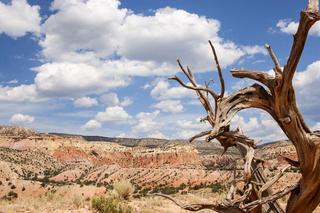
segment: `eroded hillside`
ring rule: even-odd
[[[241,159],[235,150],[229,150],[225,155],[221,156],[222,150],[218,145],[199,142],[189,144],[185,141],[174,141],[151,139],[138,140],[131,139],[134,143],[130,145],[130,139],[120,139],[108,141],[104,140],[94,141],[85,137],[72,135],[50,134],[42,134],[26,128],[20,128],[0,127],[0,197],[5,200],[15,199],[11,192],[17,193],[18,198],[48,196],[49,193],[58,194],[62,197],[72,197],[79,196],[84,200],[88,200],[95,195],[109,193],[112,187],[112,183],[122,179],[129,180],[135,187],[134,197],[139,200],[134,200],[132,204],[138,208],[146,195],[155,192],[160,192],[170,194],[197,194],[199,190],[209,193],[219,194],[226,189],[234,168],[241,170]],[[273,175],[286,163],[281,156],[295,157],[294,148],[286,142],[275,144],[270,144],[259,149],[257,153],[261,158],[266,160],[264,164],[269,170],[268,175]],[[275,189],[295,181],[299,178],[297,171],[291,170],[274,187]],[[84,207],[84,211],[89,211],[90,207],[88,205]],[[216,200],[217,195],[211,197]]]

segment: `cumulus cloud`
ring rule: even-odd
[[[198,68],[206,69],[209,67],[211,59],[208,53],[207,39],[211,39],[215,44],[218,52],[222,53],[221,60],[221,64],[225,66],[233,63],[242,56],[249,53],[245,47],[239,46],[229,41],[224,41],[218,34],[220,27],[220,22],[216,20],[190,13],[186,11],[168,7],[156,10],[154,15],[146,16],[140,14],[136,14],[124,8],[120,8],[120,1],[110,0],[97,0],[65,2],[61,0],[56,0],[51,7],[57,12],[50,16],[44,24],[45,39],[41,41],[44,55],[48,58],[59,60],[63,60],[71,54],[84,56],[93,55],[97,57],[102,57],[109,56],[116,53],[131,61],[144,62],[153,62],[153,68],[164,66],[165,67],[175,62],[172,60],[179,56],[190,62]],[[160,74],[155,71],[148,71],[152,74]],[[126,72],[133,72],[131,69]]]
[[[189,139],[199,133],[200,133],[199,131],[195,130],[186,130],[182,129],[176,132],[178,133],[174,136],[174,138],[181,139]],[[198,140],[201,140],[201,138],[198,138]]]
[[[312,126],[311,129],[314,131],[320,131],[320,122],[318,122]]]
[[[89,120],[86,124],[81,127],[82,130],[87,131],[93,130],[97,129],[101,127],[101,123],[95,120]]]
[[[243,46],[222,38],[219,34],[221,23],[217,20],[178,9],[167,7],[156,10],[152,15],[137,14],[125,8],[120,8],[120,0],[76,0],[72,1],[54,0],[50,8],[54,11],[41,26],[41,35],[38,43],[42,47],[41,54],[42,58],[45,63],[32,69],[36,72],[35,82],[29,86],[35,88],[37,93],[45,97],[73,97],[86,96],[92,94],[101,94],[108,90],[128,86],[132,77],[137,76],[166,76],[175,74],[178,70],[175,60],[178,56],[193,67],[195,71],[204,72],[215,67],[212,60],[207,40],[211,39],[214,44],[219,55],[221,65],[225,67],[236,62],[243,56],[266,52],[260,46]],[[14,0],[11,6],[1,3],[2,7],[16,7],[27,4],[25,0]],[[32,15],[28,15],[27,21],[40,23],[40,19],[36,21],[30,21],[29,18],[35,19]],[[32,11],[38,12],[39,8],[35,6],[29,6]],[[35,26],[27,30],[40,31]],[[175,88],[168,93],[173,93]],[[13,35],[21,35],[18,32]]]
[[[304,71],[296,72],[293,81],[293,83],[297,97],[297,101],[303,112],[303,113],[307,115],[309,119],[316,120],[320,119],[319,115],[318,110],[320,103],[320,95],[318,91],[319,90],[320,74],[319,72],[320,68],[320,61],[316,61],[309,65],[308,65]]]
[[[183,105],[182,105],[180,100],[164,100],[157,103],[158,104],[153,105],[153,107],[158,109],[164,112],[176,113],[184,111],[183,110]]]
[[[157,111],[149,112],[141,112],[136,115],[137,122],[136,123],[133,127],[132,130],[134,134],[141,133],[151,133],[155,131],[159,131],[162,125],[161,123],[156,121],[156,118],[159,116],[160,112],[159,110],[155,110]]]
[[[149,138],[154,138],[163,139],[167,138],[164,134],[159,131],[155,131],[150,133],[146,136]]]
[[[158,81],[152,90],[151,89],[150,95],[154,98],[159,100],[172,99],[192,98],[196,97],[194,93],[194,91],[189,90],[180,86],[172,87],[167,80],[162,80]]]
[[[287,138],[284,134],[283,132],[277,124],[272,118],[272,117],[265,113],[260,113],[256,115],[258,116],[250,116],[245,119],[244,117],[240,115],[236,115],[233,120],[231,124],[232,128],[240,127],[246,135],[258,141],[269,142]]]
[[[15,87],[11,87],[7,86],[6,87],[0,86],[0,101],[7,102],[37,102],[41,101],[46,100],[46,98],[40,95],[37,90],[35,85],[28,85],[22,84],[20,85]]]
[[[74,102],[74,106],[77,107],[90,107],[98,105],[98,103],[96,99],[88,97],[83,97],[76,99]]]
[[[177,130],[177,134],[174,136],[175,138],[188,139],[204,130],[210,130],[211,128],[211,127],[208,123],[202,122],[200,122],[200,116],[199,118],[187,120],[185,119],[175,121],[174,125]]]
[[[125,107],[130,105],[133,104],[133,100],[129,97],[124,97],[120,104],[121,106]]]
[[[96,114],[95,119],[96,120],[100,122],[115,122],[126,121],[130,119],[132,117],[120,106],[114,106],[112,107],[107,107],[104,112],[99,112]]]
[[[11,116],[13,117],[10,118],[10,122],[16,124],[25,124],[34,122],[34,117],[29,115],[18,113]]]
[[[9,81],[5,82],[8,84],[18,84],[18,80],[14,79]]]
[[[107,105],[112,106],[118,105],[120,102],[120,101],[116,93],[109,93],[101,95],[99,99],[100,99],[101,102]]]
[[[290,19],[281,19],[283,20],[279,20],[276,26],[281,30],[279,31],[289,34],[295,34],[298,28],[298,22],[291,21]],[[319,36],[320,36],[320,23],[318,22],[315,24],[314,24],[310,30],[310,35]]]
[[[130,97],[125,97],[121,100],[116,93],[112,92],[111,93],[107,93],[100,96],[100,101],[106,105],[111,106],[115,106],[119,105],[123,107],[125,107],[130,105],[134,102],[133,101]]]
[[[64,62],[62,63],[48,63],[34,69],[37,73],[35,80],[35,85],[39,93],[49,96],[72,96],[80,94],[98,93],[112,88],[127,86],[129,82],[129,79],[119,76],[113,72],[103,72],[103,70],[98,69],[94,66],[83,63],[76,63]]]
[[[41,18],[39,14],[40,6],[30,6],[26,0],[12,0],[11,4],[6,4],[0,1],[0,34],[4,33],[14,38],[24,36],[27,32],[35,33],[39,33],[40,29],[40,24]]]
[[[199,119],[193,120],[177,120],[176,125],[177,123],[177,127],[187,130],[197,130],[202,129],[206,126],[208,126],[204,124],[206,123],[200,123],[200,117]]]

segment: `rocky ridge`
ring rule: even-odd
[[[50,134],[39,133],[30,129],[18,127],[0,127],[0,197],[5,197],[8,191],[16,190],[23,196],[38,195],[45,194],[51,191],[57,191],[61,193],[78,193],[88,197],[108,191],[114,182],[121,179],[131,180],[136,189],[135,195],[142,196],[149,192],[161,191],[167,193],[175,193],[180,191],[212,187],[227,185],[233,174],[234,167],[241,169],[241,160],[235,149],[231,149],[221,157],[222,149],[218,144],[200,142],[191,143],[181,140],[143,139],[125,139],[50,133]],[[295,158],[295,148],[287,142],[283,141],[276,144],[270,144],[260,147],[257,151],[257,155],[266,160],[265,165],[269,170],[268,175],[273,176],[285,163],[281,155]],[[299,177],[297,171],[289,171],[280,183],[274,186],[279,189],[282,185],[296,181]]]

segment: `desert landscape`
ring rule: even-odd
[[[319,49],[320,25],[319,0],[289,1],[256,1],[208,0],[196,1],[86,0],[0,0],[0,213],[170,213],[204,212],[231,213],[320,213],[320,121],[319,110],[320,54]]]
[[[223,200],[226,195],[234,171],[242,171],[242,160],[236,149],[231,149],[222,156],[223,149],[216,143],[207,143],[203,141],[190,142],[181,140],[142,139],[91,137],[76,135],[38,133],[31,129],[20,127],[0,126],[0,182],[1,212],[94,212],[91,201],[96,197],[103,196],[110,197],[114,196],[114,184],[122,180],[130,181],[134,189],[127,200],[121,198],[120,201],[131,208],[133,212],[173,212],[187,212],[168,200],[152,195],[159,192],[172,195],[186,202],[193,202],[207,200],[213,202]],[[287,164],[283,157],[296,158],[295,149],[291,144],[285,141],[279,141],[273,143],[261,145],[257,150],[257,155],[265,160],[264,164],[268,176],[273,176],[281,170]],[[286,172],[284,176],[272,187],[277,190],[295,182],[301,177],[297,170],[292,169]]]

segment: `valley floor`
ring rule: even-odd
[[[114,197],[114,185],[117,181],[124,180],[131,182],[133,189],[129,200],[119,199],[119,203],[132,209],[131,213],[183,213],[188,211],[182,210],[172,202],[161,197],[156,197],[151,194],[159,192],[169,194],[186,203],[217,202],[222,201],[225,197],[234,169],[241,173],[242,161],[234,150],[230,150],[221,157],[222,148],[213,144],[210,148],[207,144],[187,145],[183,142],[165,143],[155,147],[156,142],[150,139],[141,146],[129,147],[120,145],[116,143],[87,141],[80,136],[69,136],[45,134],[40,134],[28,129],[18,128],[0,127],[0,213],[21,212],[35,213],[52,212],[94,212],[92,205],[92,200],[99,196]],[[275,175],[287,164],[280,156],[286,156],[295,159],[295,149],[287,141],[260,147],[257,151],[258,156],[265,160],[266,175],[270,177]],[[298,170],[290,169],[272,188],[276,191],[289,184],[295,183],[299,178]],[[285,205],[287,197],[279,201]],[[150,142],[155,144],[148,148]],[[208,210],[203,212],[213,212]]]

